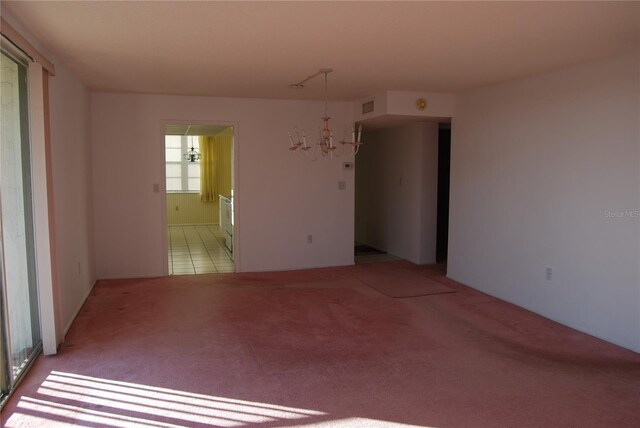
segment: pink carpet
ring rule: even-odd
[[[421,275],[421,271],[419,267],[406,261],[391,261],[383,263],[373,263],[358,265],[352,269],[352,274],[366,285],[389,297],[398,298],[415,297],[455,292],[456,291],[431,278]]]
[[[73,325],[58,356],[38,358],[32,370],[2,412],[2,425],[13,427],[70,426],[148,427],[321,426],[537,427],[640,427],[640,356],[565,327],[444,278],[441,267],[412,268],[413,274],[442,284],[456,292],[393,300],[358,281],[360,266],[279,273],[207,275],[99,282]],[[382,262],[375,269],[394,268]]]

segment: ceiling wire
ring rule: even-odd
[[[295,89],[300,89],[304,88],[304,83],[305,83],[311,79],[321,74],[325,74],[325,79],[327,74],[333,71],[332,69],[328,68],[321,68],[319,71],[297,83],[291,84],[290,83],[289,87]]]

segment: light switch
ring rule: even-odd
[[[160,193],[160,187],[159,183],[154,183],[153,186],[153,193]]]

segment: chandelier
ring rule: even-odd
[[[185,131],[185,136],[191,140],[191,146],[187,152],[183,154],[184,159],[192,163],[196,162],[200,160],[202,156],[199,152],[195,150],[194,145],[194,139],[199,137],[189,136],[188,135],[189,131],[191,127],[192,126],[188,126],[186,133]]]
[[[297,83],[289,86],[298,89],[303,88],[305,82],[321,74],[324,76],[324,116],[321,118],[323,122],[322,126],[319,130],[318,140],[314,143],[308,143],[307,140],[306,132],[295,127],[293,133],[288,132],[290,145],[289,150],[294,152],[300,157],[307,160],[316,160],[321,154],[323,158],[344,157],[355,156],[359,150],[361,145],[362,125],[359,125],[357,132],[355,126],[352,127],[351,137],[351,141],[343,140],[339,141],[337,145],[334,140],[333,131],[330,129],[327,105],[327,75],[334,70],[327,68],[322,68],[316,73]]]

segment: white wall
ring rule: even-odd
[[[59,62],[56,65],[56,76],[50,79],[50,108],[52,163],[55,219],[56,254],[60,288],[61,320],[66,332],[96,280],[93,223],[90,129],[91,113],[90,94],[81,82]]]
[[[365,143],[358,154],[356,176],[356,240],[418,264],[435,263],[437,200],[437,151],[438,123],[428,122],[408,124],[397,128],[382,129],[365,133],[363,139]]]
[[[640,352],[640,287],[639,220],[636,213],[639,208],[639,56],[636,52],[528,78],[474,90],[460,95],[452,128],[451,188],[448,275],[454,279],[587,333]],[[544,279],[547,266],[553,269],[551,282]],[[606,212],[623,213],[621,217],[609,218]]]
[[[421,166],[420,189],[421,204],[420,209],[420,256],[418,260],[418,264],[431,264],[436,262],[437,218],[438,166],[438,123],[431,122],[422,124]]]
[[[400,118],[411,118],[415,121],[426,120],[436,120],[439,118],[448,118],[452,117],[455,110],[455,94],[444,93],[422,92],[398,91],[393,90],[381,92],[356,101],[353,104],[354,119],[358,122],[368,123],[373,120]],[[374,102],[374,110],[363,114],[362,109],[363,104],[371,101]],[[416,101],[421,98],[425,100],[426,106],[423,110],[419,110],[416,105]]]
[[[235,259],[241,271],[281,270],[353,264],[353,171],[343,171],[341,161],[320,160],[310,162],[298,159],[288,149],[287,131],[296,126],[306,128],[308,135],[316,135],[324,107],[322,102],[94,93],[92,97],[92,126],[95,224],[97,270],[98,278],[158,276],[165,272],[164,260],[163,193],[153,193],[154,182],[163,185],[163,120],[182,121],[236,122],[237,135],[237,178],[235,195],[237,252]],[[339,137],[342,129],[351,129],[351,103],[329,103],[331,124]],[[346,181],[346,190],[338,190],[338,181]],[[313,244],[306,244],[306,237],[313,234]]]
[[[95,282],[95,266],[91,190],[92,186],[90,146],[90,124],[91,116],[89,92],[77,77],[59,62],[56,57],[47,50],[41,41],[32,36],[26,27],[13,17],[8,10],[3,9],[2,14],[5,19],[47,58],[55,64],[56,75],[49,78],[50,126],[50,135],[55,224],[52,229],[52,234],[55,238],[56,266],[53,271],[58,273],[56,294],[59,300],[56,304],[60,328],[67,330]]]

